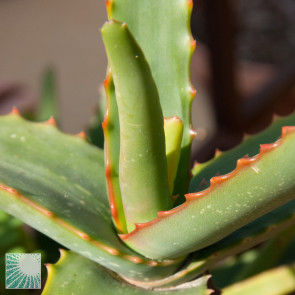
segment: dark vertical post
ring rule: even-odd
[[[212,92],[211,95],[214,105],[217,119],[218,127],[222,129],[239,129],[239,125],[238,121],[239,115],[239,101],[236,89],[235,78],[235,21],[233,8],[230,0],[204,0],[203,4],[207,30],[208,45],[210,53],[211,61]]]

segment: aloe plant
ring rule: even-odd
[[[68,252],[62,249],[60,260],[54,265],[48,265],[48,279],[42,294],[98,294],[100,289],[109,294],[140,294],[210,294],[207,284],[209,275],[203,275],[220,261],[235,255],[276,236],[294,225],[295,175],[294,171],[295,155],[295,115],[276,119],[269,128],[259,134],[248,137],[236,148],[217,155],[206,163],[194,165],[191,175],[189,164],[191,143],[194,135],[190,120],[190,108],[195,91],[190,82],[190,60],[195,44],[189,32],[189,25],[192,0],[113,0],[106,2],[109,20],[102,28],[102,35],[109,61],[108,72],[105,84],[107,105],[103,127],[105,137],[103,150],[88,143],[82,133],[76,136],[64,134],[57,129],[53,118],[41,124],[25,121],[15,109],[9,114],[0,118],[0,207],[68,248]],[[233,289],[224,289],[229,294]]]

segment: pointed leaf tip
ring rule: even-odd
[[[272,118],[272,122],[275,122],[280,119],[284,117],[277,114],[273,114]]]
[[[113,3],[113,1],[111,0],[106,0],[105,3],[108,10],[110,9]]]
[[[110,82],[111,84],[112,78],[111,71],[109,71],[104,81],[104,86],[106,91],[108,91],[109,86],[110,88]]]
[[[113,0],[106,0],[105,2],[108,15],[108,18],[111,19],[112,19],[112,12],[113,4]]]
[[[10,114],[11,115],[20,115],[20,113],[16,107],[14,106],[11,111]]]
[[[196,167],[200,165],[201,164],[197,161],[194,161],[193,168],[192,170]]]
[[[197,91],[192,85],[190,89],[191,96],[193,99],[196,95]]]
[[[85,140],[87,139],[86,134],[84,131],[80,131],[82,132],[79,132],[76,136]]]
[[[192,140],[193,139],[194,139],[197,134],[196,130],[194,129],[192,128],[194,127],[190,127],[189,132]]]
[[[57,126],[55,119],[52,117],[50,117],[47,121],[43,122],[48,125]]]
[[[243,141],[244,141],[251,137],[251,135],[247,133],[244,133],[243,136]]]
[[[277,141],[277,142],[270,144],[264,144],[260,145],[260,152],[259,154],[269,151],[273,150],[273,149],[279,145],[281,141]],[[255,157],[251,158],[249,159],[252,159],[257,158]]]
[[[191,51],[194,51],[196,47],[196,39],[195,41],[192,37],[190,43]]]
[[[187,0],[188,7],[191,9],[193,8],[193,0]]]
[[[178,116],[174,115],[174,116],[167,118],[164,116],[162,117],[164,117],[164,121],[171,122],[177,122],[181,123],[182,121]]]
[[[215,157],[217,157],[221,155],[222,155],[223,152],[219,149],[217,148],[215,151]]]
[[[295,132],[295,126],[284,126],[282,129],[282,138],[283,138],[289,134]]]

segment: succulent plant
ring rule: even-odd
[[[57,264],[47,266],[49,274],[43,294],[100,294],[100,290],[107,294],[208,294],[214,291],[207,287],[208,274],[204,274],[219,262],[272,238],[276,239],[280,235],[291,237],[290,230],[294,231],[295,161],[295,115],[277,119],[262,133],[245,138],[240,145],[229,151],[217,154],[213,159],[205,163],[195,165],[190,173],[190,148],[194,135],[190,118],[190,108],[195,91],[190,82],[190,60],[195,44],[189,32],[190,15],[192,7],[192,0],[114,0],[106,2],[109,20],[101,30],[109,62],[105,84],[107,104],[103,128],[105,137],[104,150],[88,143],[83,133],[75,136],[62,133],[56,128],[54,120],[50,119],[44,123],[35,123],[24,120],[15,110],[0,119],[0,208],[47,235],[70,250],[61,250],[61,256]],[[238,292],[226,287],[224,294],[241,294],[244,287],[238,286]],[[269,274],[270,279],[277,274],[284,275],[284,269],[278,269]],[[260,287],[255,280],[252,289],[259,294]]]

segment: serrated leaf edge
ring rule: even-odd
[[[135,229],[131,232],[127,234],[120,234],[119,236],[123,241],[133,236],[142,229],[147,228],[153,225],[158,223],[162,220],[169,216],[173,215],[185,209],[188,205],[191,202],[204,197],[208,195],[208,193],[215,189],[222,183],[231,179],[244,167],[253,165],[252,166],[253,171],[257,173],[259,171],[255,171],[255,167],[253,164],[266,154],[267,152],[271,151],[280,145],[286,136],[291,133],[295,132],[295,126],[283,126],[282,129],[282,137],[275,142],[271,144],[264,144],[260,145],[260,153],[253,157],[245,157],[238,160],[236,168],[231,172],[227,174],[213,177],[210,180],[210,186],[206,189],[200,192],[190,193],[185,195],[186,199],[185,203],[177,207],[167,211],[162,211],[158,212],[158,217],[148,222],[144,223],[139,223],[135,224]]]
[[[121,193],[120,191],[116,191],[113,177],[115,173],[118,178],[118,173],[113,166],[114,166],[114,163],[111,163],[110,140],[110,133],[112,128],[110,120],[110,107],[111,103],[110,90],[110,86],[112,82],[112,76],[110,68],[106,78],[104,81],[104,85],[106,96],[106,110],[104,118],[102,125],[103,130],[105,139],[104,147],[105,157],[105,174],[108,192],[108,196],[112,218],[118,232],[123,233],[127,232],[126,224],[126,220],[123,208]]]
[[[191,170],[194,177],[197,174],[193,171],[203,166],[206,166],[224,154],[226,154],[236,148],[234,146],[233,148],[226,150],[222,150],[218,148],[215,149],[214,155],[210,160],[200,163],[202,162],[195,161]],[[244,132],[242,138],[242,140],[239,145],[244,144],[245,142],[253,137],[257,136],[259,133],[260,132],[257,133],[251,134]],[[280,116],[276,114],[273,114],[272,119],[268,126],[269,127],[274,123],[279,120],[283,118],[287,118],[289,116]],[[268,128],[264,129],[267,130],[267,129]]]
[[[116,256],[120,256],[125,259],[136,264],[146,264],[150,266],[168,265],[175,262],[174,260],[158,261],[144,259],[138,256],[132,255],[128,255],[120,252],[116,249],[91,238],[88,234],[76,228],[53,214],[52,212],[30,200],[13,188],[12,188],[0,183],[0,190],[2,190],[21,200],[25,204],[45,215],[59,225],[64,228],[83,239],[111,255]]]
[[[51,219],[55,222],[61,226],[65,228],[74,234],[85,240],[104,251],[110,254],[110,255],[119,256],[136,264],[145,264],[151,266],[164,266],[169,265],[175,263],[175,260],[156,261],[142,258],[138,256],[125,254],[120,252],[116,249],[102,243],[93,239],[86,233],[74,227],[60,218],[56,216],[50,211],[36,203],[32,201],[22,194],[15,189],[4,184],[0,183],[0,190],[4,191],[8,193],[14,197],[20,199],[22,202]],[[15,116],[19,118],[32,124],[41,125],[47,125],[51,126],[64,135],[64,133],[58,129],[55,123],[55,120],[50,119],[44,122],[31,122],[23,118],[20,114],[18,110],[14,107],[11,112],[3,116],[10,117]],[[81,140],[86,141],[83,136],[77,135],[65,134],[67,135]]]

